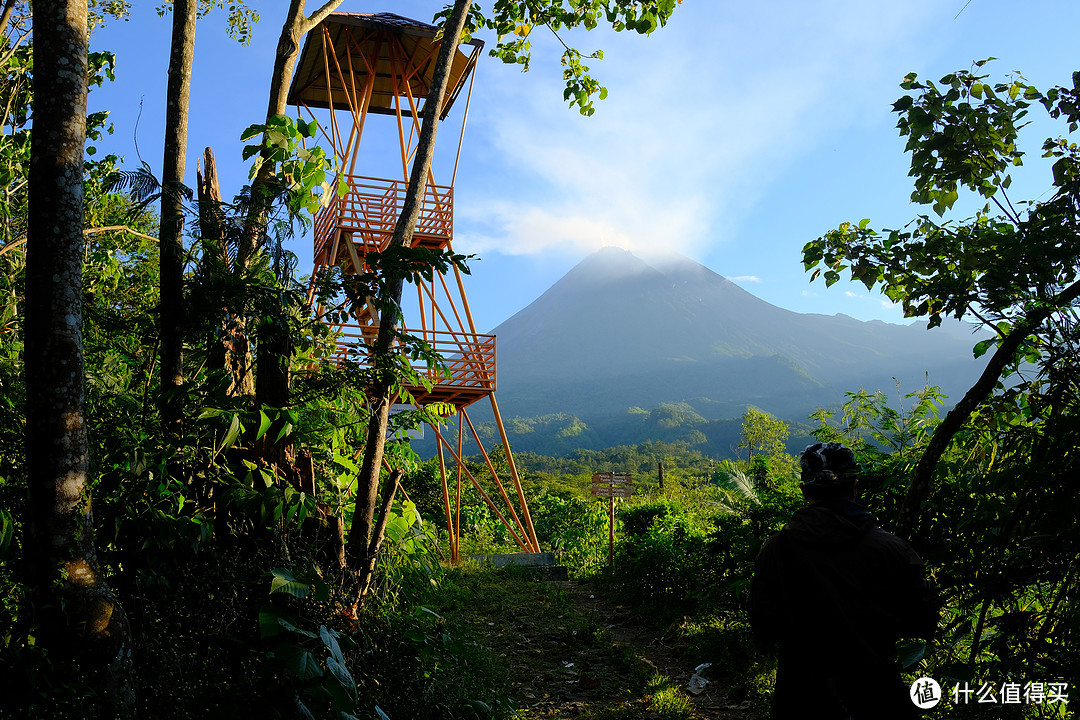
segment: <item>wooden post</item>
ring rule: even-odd
[[[664,485],[664,467],[662,459],[661,461],[658,461],[658,480],[659,488],[663,491]]]
[[[609,566],[613,567],[613,554],[614,532],[615,511],[614,510],[614,495],[609,498]]]

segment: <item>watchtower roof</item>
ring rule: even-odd
[[[440,44],[436,38],[439,27],[391,13],[334,12],[307,35],[288,96],[288,104],[318,108],[350,109],[357,102],[348,100],[366,85],[370,74],[375,75],[368,111],[383,114],[396,114],[399,98],[413,97],[420,113],[429,90]],[[483,46],[482,40],[473,39],[464,44],[475,48],[468,55],[459,48],[455,51],[441,114],[444,119],[472,70],[476,55]],[[407,99],[402,107],[409,108]]]

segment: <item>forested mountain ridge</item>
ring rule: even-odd
[[[705,442],[724,452],[739,429],[736,420],[750,404],[790,421],[802,422],[817,408],[841,406],[845,392],[865,389],[893,395],[922,388],[928,381],[953,398],[960,397],[982,368],[971,352],[976,339],[966,326],[956,324],[927,331],[925,322],[906,325],[859,321],[847,316],[798,313],[769,304],[711,270],[681,255],[647,261],[618,248],[605,248],[584,259],[531,304],[494,329],[499,352],[498,401],[504,418],[517,418],[506,427],[515,448],[564,453],[577,447],[598,448],[653,439]]]

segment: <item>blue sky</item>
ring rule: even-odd
[[[751,4],[717,0],[684,0],[667,26],[648,37],[602,30],[563,37],[586,52],[602,47],[606,59],[589,63],[611,95],[586,119],[563,103],[558,41],[543,29],[535,30],[532,70],[526,74],[485,55],[478,71],[456,185],[456,250],[477,255],[467,290],[478,329],[486,332],[529,303],[587,254],[609,244],[640,254],[675,249],[734,281],[761,298],[786,309],[905,323],[899,310],[859,285],[842,282],[827,290],[801,270],[801,246],[844,221],[870,217],[875,227],[898,227],[921,210],[909,203],[908,164],[890,105],[902,92],[897,84],[911,70],[932,81],[989,56],[999,58],[987,68],[996,80],[1017,69],[1039,89],[1066,83],[1080,64],[1075,42],[1080,5],[1072,0],[903,0],[781,0]],[[197,30],[187,184],[194,185],[196,159],[207,145],[214,147],[226,197],[247,181],[238,137],[245,127],[264,118],[273,53],[287,3],[248,0],[263,15],[249,47],[226,38],[221,17],[209,16]],[[157,17],[152,1],[138,0],[128,22],[115,22],[95,32],[91,45],[117,53],[116,81],[91,94],[91,109],[110,109],[115,131],[98,149],[124,156],[129,168],[144,160],[160,172],[170,19]],[[1029,134],[1029,165],[1018,174],[1010,195],[1016,199],[1046,197],[1050,176],[1038,157],[1041,140],[1059,128],[1038,121]],[[346,0],[341,11],[389,11],[428,22],[443,2]],[[440,130],[435,180],[448,180],[460,127],[460,107]],[[368,126],[364,150],[377,156],[380,136],[395,144],[391,129]],[[303,273],[311,270],[310,240],[294,245]]]

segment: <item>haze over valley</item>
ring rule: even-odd
[[[751,404],[793,424],[793,444],[805,439],[807,417],[819,408],[840,408],[848,391],[882,391],[893,397],[920,389],[929,381],[952,398],[960,398],[982,369],[971,350],[977,340],[972,326],[955,323],[927,331],[925,322],[902,325],[790,311],[767,303],[704,266],[680,255],[648,260],[611,246],[588,256],[537,299],[494,329],[498,352],[498,402],[513,449],[558,454],[648,441],[686,441],[710,454],[728,454],[738,438],[739,417]],[[469,413],[477,419],[491,419],[485,403],[478,403]]]

